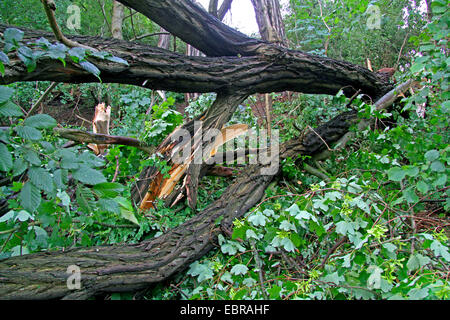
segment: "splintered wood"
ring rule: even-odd
[[[171,161],[172,166],[168,173],[171,176],[165,179],[159,171],[153,177],[146,194],[140,205],[140,209],[145,210],[155,207],[155,202],[156,198],[165,199],[171,194],[177,184],[185,174],[189,166],[195,158],[195,154],[191,152],[191,155],[181,163],[172,163]],[[219,147],[229,141],[243,134],[248,131],[248,126],[243,124],[237,124],[223,128],[211,147],[209,154],[204,161],[206,161],[211,158],[216,154]],[[183,183],[182,189],[186,188],[186,176]],[[165,148],[171,148],[173,152],[174,145],[170,144]],[[164,149],[164,152],[159,152],[164,154],[168,151]],[[175,200],[175,201],[179,201],[179,197]]]
[[[111,107],[109,106],[106,107],[104,103],[101,103],[96,106],[95,111],[94,117],[92,122],[93,126],[93,132],[96,133],[106,134],[109,135],[109,131],[111,112]],[[103,155],[107,149],[108,145],[93,144],[88,144],[88,147],[97,155]]]

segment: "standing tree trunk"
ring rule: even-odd
[[[261,37],[264,40],[287,48],[287,39],[285,35],[285,31],[283,22],[281,14],[280,5],[278,0],[251,0],[255,11],[256,19]]]
[[[111,22],[111,29],[112,37],[118,39],[123,40],[122,26],[124,18],[124,6],[120,3],[116,1],[114,1],[113,6],[113,10]]]

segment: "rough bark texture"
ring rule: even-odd
[[[71,36],[67,38],[82,42],[99,50],[107,51],[126,60],[130,66],[97,59],[89,58],[101,70],[100,77],[104,83],[121,83],[132,84],[152,89],[182,92],[196,92],[245,91],[249,94],[286,91],[334,95],[343,87],[346,94],[351,95],[358,89],[374,98],[391,88],[379,75],[365,68],[348,63],[295,51],[285,50],[276,55],[245,57],[189,57],[151,46],[114,39],[84,36]],[[25,66],[14,53],[9,54],[11,64],[5,66],[5,76],[0,78],[0,84],[7,84],[20,81],[51,81],[71,83],[99,82],[97,78],[68,59],[65,68],[60,61],[44,57],[38,60],[36,70],[28,74]],[[53,34],[25,29],[25,41],[34,41],[43,36],[51,41],[55,41]],[[7,26],[1,24],[0,31],[3,32]]]
[[[214,104],[199,120],[203,120],[203,128],[221,128],[229,119],[238,104],[252,93],[278,92],[287,90],[306,93],[335,94],[342,88],[349,97],[358,90],[375,100],[391,87],[379,75],[349,63],[290,50],[259,40],[253,39],[225,25],[194,2],[182,0],[120,0],[121,3],[147,16],[169,32],[205,53],[209,57],[189,57],[150,46],[113,39],[83,36],[67,37],[72,40],[126,59],[128,66],[107,61],[91,59],[101,72],[102,82],[128,83],[148,88],[181,92],[218,92],[218,97]],[[180,226],[155,239],[132,245],[119,245],[72,249],[64,252],[47,252],[0,260],[0,298],[50,299],[55,298],[86,298],[107,292],[132,291],[166,279],[183,269],[214,247],[214,242],[220,230],[217,218],[223,218],[220,227],[230,228],[234,219],[242,216],[261,199],[266,188],[274,176],[262,174],[263,165],[253,165],[244,170],[220,198],[194,217]],[[20,81],[39,81],[46,80],[71,83],[98,82],[97,78],[67,59],[65,68],[61,62],[44,57],[38,61],[36,70],[29,73],[14,53],[9,53],[11,65],[6,65],[4,77],[0,77],[0,85]],[[345,113],[301,138],[288,141],[280,147],[280,158],[316,154],[345,134],[356,119],[355,113]],[[71,264],[81,267],[81,290],[68,290],[66,281],[69,276],[66,271]],[[193,165],[188,168],[188,197],[195,197],[202,165]],[[138,186],[141,195],[146,192],[149,183],[160,183],[157,170],[145,174]],[[26,29],[24,42],[36,40],[42,36],[54,42],[53,35]],[[159,146],[159,151],[170,159],[170,152],[175,144],[169,137]],[[194,137],[193,121],[183,125]],[[6,26],[0,24],[2,33]]]
[[[266,188],[275,176],[261,174],[262,165],[252,165],[242,172],[233,184],[227,188],[221,198],[213,203],[193,218],[163,235],[157,238],[137,244],[102,246],[72,249],[61,252],[46,252],[10,258],[0,261],[0,299],[84,299],[97,295],[110,292],[132,291],[145,288],[149,285],[162,281],[183,270],[192,262],[200,258],[214,247],[217,236],[221,231],[217,219],[222,218],[220,226],[226,229],[230,228],[234,219],[239,218],[260,201]],[[323,149],[324,143],[314,134],[308,134],[302,139],[293,139],[280,147],[280,159],[301,154],[310,155]],[[340,134],[345,133],[355,118],[355,113],[338,117],[315,130],[330,146]],[[70,265],[79,266],[81,273],[81,290],[68,290],[67,280],[70,275],[66,271]]]
[[[255,10],[256,19],[261,37],[263,40],[286,47],[286,38],[283,21],[282,19],[279,1],[277,0],[252,0],[252,3]]]

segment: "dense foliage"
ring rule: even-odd
[[[396,73],[397,82],[414,78],[419,84],[391,110],[379,113],[361,95],[348,106],[349,100],[341,93],[333,97],[296,94],[290,99],[281,99],[279,94],[274,94],[272,128],[280,130],[280,140],[285,141],[345,111],[345,106],[357,109],[361,118],[375,118],[373,125],[362,132],[352,128],[356,136],[345,148],[338,150],[327,160],[304,159],[307,166],[317,167],[321,175],[312,175],[296,164],[296,159],[287,159],[282,164],[282,174],[267,189],[263,200],[241,219],[236,221],[229,237],[220,234],[217,240],[217,249],[191,265],[187,271],[176,276],[171,282],[157,285],[138,296],[152,299],[449,299],[449,228],[450,190],[448,186],[450,97],[448,91],[449,61],[447,48],[449,13],[446,1],[431,2],[432,15],[429,22],[424,19],[425,13],[409,1],[355,1],[327,2],[322,15],[332,32],[328,32],[315,1],[292,0],[285,23],[292,46],[324,55],[323,44],[329,37],[328,56],[364,65],[369,57],[378,68],[398,64],[405,71]],[[157,209],[139,213],[130,202],[130,187],[144,166],[155,165],[166,175],[168,166],[156,156],[151,157],[137,149],[125,146],[110,146],[106,157],[97,157],[83,145],[62,148],[67,141],[53,134],[53,128],[62,125],[80,128],[79,123],[68,123],[56,114],[36,113],[28,114],[28,110],[49,84],[45,83],[19,83],[0,87],[0,227],[0,258],[62,248],[139,241],[156,237],[192,217],[195,213],[183,203],[168,209],[160,202]],[[151,91],[124,85],[85,84],[79,86],[59,84],[48,99],[77,112],[86,108],[91,117],[95,98],[107,97],[113,107],[112,134],[134,137],[156,146],[182,122],[204,112],[213,101],[215,94],[205,94],[195,101],[185,104],[183,95],[168,92],[166,102]],[[48,56],[62,61],[66,55],[81,65],[86,56],[92,55],[120,63],[127,63],[106,53],[66,48],[43,39],[35,44],[23,44],[21,31],[9,28],[1,38],[0,72],[8,62],[6,52],[15,51],[31,72],[40,56]],[[37,1],[20,1],[29,14],[20,16],[10,1],[1,1],[0,16],[3,22],[41,29],[48,29],[44,14]],[[94,1],[62,1],[66,6],[73,2],[81,5],[90,14],[80,33],[108,36],[107,21]],[[206,176],[200,181],[198,210],[219,197],[232,179]],[[230,123],[245,123],[254,128],[261,127],[252,111],[255,100],[250,98],[238,108]],[[364,23],[369,5],[378,5],[383,15],[381,29],[369,32]],[[133,38],[135,29],[155,32],[156,26],[135,14],[133,26],[129,21],[124,24],[125,38]],[[112,294],[110,299],[132,299],[134,294]],[[95,66],[86,61],[85,69],[101,78]],[[105,11],[110,12],[111,2],[105,1]],[[179,106],[184,103],[186,114],[179,113]]]

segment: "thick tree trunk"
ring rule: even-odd
[[[103,82],[128,83],[148,88],[184,92],[218,92],[218,98],[211,108],[198,120],[203,120],[203,129],[220,128],[226,123],[238,104],[250,94],[283,91],[287,90],[308,93],[336,94],[342,87],[348,96],[359,90],[375,99],[391,87],[377,75],[362,67],[331,59],[289,50],[260,40],[252,39],[222,23],[193,2],[182,0],[119,0],[124,4],[142,13],[176,36],[208,55],[210,57],[188,57],[165,50],[119,40],[83,36],[67,37],[96,49],[107,51],[126,60],[128,65],[119,64],[95,59],[90,60],[99,68]],[[168,278],[181,270],[213,248],[216,237],[220,230],[217,219],[222,218],[221,227],[230,228],[234,219],[242,216],[261,199],[267,186],[274,176],[263,173],[264,165],[252,165],[247,168],[225,192],[222,197],[190,220],[156,239],[133,245],[120,245],[73,249],[63,252],[39,253],[0,261],[0,298],[26,298],[33,299],[56,298],[85,298],[106,292],[129,291],[139,289]],[[97,78],[67,59],[65,68],[59,61],[42,58],[38,61],[36,70],[29,73],[14,53],[9,53],[11,64],[6,66],[4,77],[0,78],[1,85],[19,81],[33,81],[46,80],[75,83],[96,82]],[[314,155],[340,138],[356,120],[356,113],[350,112],[336,118],[300,139],[288,141],[280,147],[280,159],[301,155]],[[74,291],[66,286],[67,268],[72,265],[80,266],[82,289]],[[202,166],[196,164],[188,168],[188,196],[195,195]],[[54,42],[54,36],[40,32],[27,30],[24,42],[36,40],[43,36]],[[167,140],[159,147],[169,158],[174,142]],[[194,135],[193,121],[183,127]],[[145,184],[156,176],[148,175]],[[0,26],[1,32],[7,26]],[[148,188],[140,188],[144,193]]]
[[[104,246],[71,249],[63,252],[46,252],[14,257],[0,261],[0,299],[84,299],[97,295],[110,292],[133,291],[164,280],[188,267],[190,263],[200,258],[213,248],[221,228],[230,229],[235,218],[240,217],[261,200],[266,188],[275,176],[263,174],[264,165],[251,165],[239,175],[237,179],[224,193],[221,198],[213,203],[193,218],[176,228],[157,238],[137,244]],[[324,144],[314,132],[300,140],[293,139],[280,147],[280,159],[301,155],[312,155],[324,148]],[[347,113],[314,130],[330,145],[346,132],[356,118],[356,113]],[[81,277],[81,288],[77,290],[70,290],[67,285],[68,278],[71,274],[66,271],[71,266],[80,267]],[[218,218],[223,218],[219,227]]]
[[[100,77],[104,83],[121,83],[132,84],[152,89],[182,92],[196,92],[245,91],[249,94],[256,93],[277,92],[289,90],[306,93],[329,94],[334,95],[343,87],[346,94],[350,96],[359,88],[373,99],[389,89],[390,85],[379,75],[357,65],[294,51],[285,50],[278,55],[271,55],[247,57],[189,57],[146,45],[113,39],[84,36],[68,36],[68,38],[103,51],[107,51],[126,60],[130,66],[97,59],[89,58],[100,70]],[[60,61],[44,57],[38,60],[36,70],[28,74],[25,66],[14,53],[9,53],[10,65],[5,65],[5,75],[0,78],[0,84],[7,84],[19,81],[51,81],[71,83],[99,82],[97,78],[67,58],[65,68]],[[43,36],[51,41],[56,41],[52,34],[39,31],[27,30],[22,28],[25,32],[25,41],[35,41]],[[8,26],[0,24],[0,32],[4,31]]]

